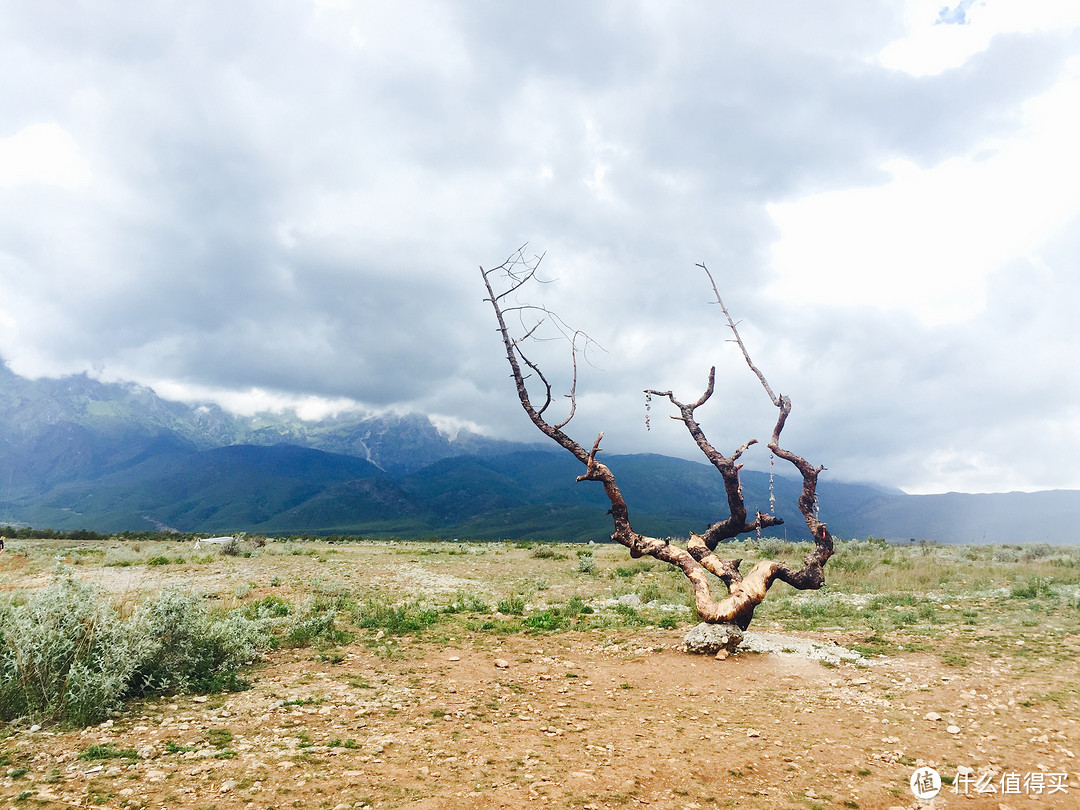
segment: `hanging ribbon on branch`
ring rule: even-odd
[[[769,513],[771,516],[775,517],[775,504],[776,500],[774,490],[774,475],[775,459],[774,455],[770,450],[770,466],[769,489],[770,494],[769,499],[770,504]]]
[[[770,451],[769,499],[769,516],[775,517],[775,503],[776,501],[774,489],[774,469],[775,463],[774,454]],[[761,520],[765,517],[764,512],[756,511],[757,524],[756,535],[759,540],[762,536]]]

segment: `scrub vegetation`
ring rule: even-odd
[[[676,787],[688,803],[714,807],[757,793],[769,806],[804,807],[808,789],[843,806],[888,807],[904,796],[913,761],[932,758],[946,769],[970,765],[971,740],[1013,770],[1045,764],[1056,772],[1070,766],[1068,737],[1080,731],[1080,547],[889,545],[878,539],[836,541],[828,585],[809,593],[778,583],[755,615],[754,630],[788,639],[781,654],[738,653],[725,661],[686,655],[678,647],[694,623],[693,596],[680,571],[650,558],[633,560],[616,544],[272,541],[247,545],[238,557],[193,549],[191,541],[15,538],[0,556],[0,710],[6,729],[0,736],[0,798],[78,801],[134,806],[163,803],[242,808],[260,791],[274,791],[267,804],[321,806],[345,779],[373,806],[394,806],[452,790],[495,794],[514,804],[549,794],[559,807],[609,806],[617,796],[661,805]],[[652,776],[634,764],[660,744],[679,750],[691,741],[702,756],[719,757],[738,778]],[[765,536],[731,543],[725,551],[746,560],[800,560],[809,547]],[[791,663],[794,648],[807,641],[860,653],[856,661]],[[819,765],[793,771],[789,764],[810,755]],[[741,721],[731,726],[721,713],[737,707]],[[788,730],[781,738],[769,733],[778,721]]]

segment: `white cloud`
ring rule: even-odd
[[[984,51],[999,34],[1065,31],[1080,26],[1080,5],[1072,0],[1026,0],[1022,2],[1001,2],[986,0],[966,5],[963,24],[944,24],[939,21],[943,7],[960,5],[960,0],[907,0],[903,14],[907,31],[905,35],[886,46],[877,57],[883,66],[915,76],[933,75],[962,65],[975,55]]]
[[[75,139],[63,128],[54,123],[39,123],[26,126],[14,134],[0,140],[0,188],[32,183],[40,183],[70,189],[75,189],[88,183],[91,177],[91,168]]]
[[[345,398],[330,398],[314,396],[299,396],[255,388],[245,390],[227,389],[170,380],[159,380],[150,386],[158,395],[167,400],[186,402],[207,402],[216,404],[226,410],[239,415],[252,416],[262,413],[295,413],[300,420],[313,421],[348,413],[373,414],[371,410],[352,400]]]
[[[986,279],[1018,257],[1033,254],[1080,210],[1080,151],[1080,61],[1074,58],[1055,87],[1026,104],[1020,137],[986,143],[979,150],[925,169],[897,159],[882,166],[893,178],[882,186],[830,191],[767,206],[780,234],[772,250],[772,266],[779,275],[768,291],[780,299],[843,307],[868,307],[909,312],[928,324],[963,322],[984,309]]]

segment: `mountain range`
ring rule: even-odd
[[[611,530],[604,493],[594,482],[576,483],[581,463],[556,447],[499,441],[465,431],[447,437],[424,415],[380,416],[349,414],[308,422],[288,413],[240,417],[211,404],[193,405],[163,400],[148,388],[129,383],[104,383],[85,375],[31,380],[18,376],[0,362],[0,523],[68,530],[121,531],[167,529],[189,532],[231,532],[502,539],[604,540]],[[1050,491],[1033,493],[908,495],[897,489],[824,481],[818,486],[822,511],[836,537],[978,543],[1077,542],[1080,538],[1080,491]],[[658,455],[612,456],[605,459],[618,478],[637,531],[658,536],[683,536],[727,515],[721,477],[706,464]],[[794,503],[802,482],[778,475],[773,483],[778,513],[786,522],[769,533],[796,541],[808,537]],[[744,470],[743,483],[749,509],[769,504],[769,475]]]

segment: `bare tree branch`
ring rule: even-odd
[[[757,377],[770,399],[778,410],[778,416],[768,446],[775,455],[791,463],[799,472],[803,480],[803,488],[798,500],[798,506],[815,544],[813,549],[804,559],[804,567],[798,571],[793,571],[785,566],[780,566],[773,576],[801,589],[814,589],[822,587],[824,580],[823,566],[832,555],[834,550],[833,541],[825,523],[818,519],[818,506],[816,490],[818,475],[825,468],[821,466],[815,467],[802,457],[780,446],[780,436],[793,406],[789,397],[775,394],[761,371],[753,362],[738,331],[737,326],[723,302],[719,293],[713,276],[704,263],[697,264],[707,275],[717,300],[747,364]]]
[[[674,406],[679,409],[680,415],[671,417],[682,422],[701,451],[720,474],[724,482],[730,516],[709,526],[701,537],[708,550],[714,550],[721,541],[730,539],[742,534],[781,524],[783,520],[772,515],[760,515],[752,522],[747,522],[747,512],[739,476],[740,465],[734,463],[737,458],[758,440],[752,439],[743,444],[730,459],[726,457],[711,444],[694,416],[695,410],[707,402],[715,390],[715,367],[711,367],[706,390],[695,402],[686,404],[679,401],[671,391],[661,391],[646,389],[645,393],[667,397]]]
[[[761,371],[754,365],[738,332],[737,326],[723,302],[711,273],[704,263],[697,264],[707,275],[718,303],[723,313],[747,364],[758,378],[774,405],[779,408],[781,404],[780,400],[773,392]]]
[[[546,308],[528,304],[506,307],[499,302],[531,281],[543,283],[536,274],[543,255],[526,259],[524,245],[499,266],[480,271],[493,309],[521,404],[534,426],[585,464],[585,471],[577,481],[600,481],[609,500],[614,527],[612,539],[628,548],[632,557],[648,555],[679,568],[688,579],[694,592],[696,610],[704,622],[733,623],[745,629],[773,582],[778,579],[798,588],[820,588],[824,581],[822,567],[832,553],[832,541],[825,524],[817,519],[816,481],[822,467],[815,468],[799,456],[781,447],[778,441],[791,408],[790,398],[775,395],[760,370],[754,365],[733,321],[722,301],[710,271],[702,264],[744,358],[780,412],[768,447],[778,456],[792,463],[803,475],[804,487],[798,503],[816,544],[798,571],[774,561],[759,561],[745,577],[739,571],[742,560],[723,560],[714,551],[721,541],[784,522],[780,518],[758,512],[753,521],[748,521],[737,461],[757,440],[747,440],[728,458],[711,444],[695,418],[695,410],[708,402],[715,392],[715,366],[710,370],[706,390],[692,403],[681,403],[672,391],[644,390],[651,396],[664,396],[678,409],[679,415],[671,417],[683,423],[696,444],[723,477],[730,516],[711,525],[700,535],[692,533],[685,550],[667,540],[641,535],[632,530],[628,506],[609,467],[598,460],[604,433],[598,435],[589,451],[563,431],[576,414],[578,339],[584,340],[583,353],[594,342],[586,334],[572,329]],[[554,425],[543,416],[553,400],[552,386],[539,367],[522,353],[522,342],[539,339],[536,333],[544,319],[531,326],[524,325],[524,312],[543,312],[570,343],[572,374],[569,392],[569,414]],[[537,409],[527,388],[523,365],[536,375],[543,388],[543,404]],[[713,596],[707,574],[718,577],[728,589],[728,596],[718,600]],[[506,313],[518,313],[523,332],[520,337],[512,338],[506,323]],[[508,288],[496,294],[492,278],[505,278]]]

